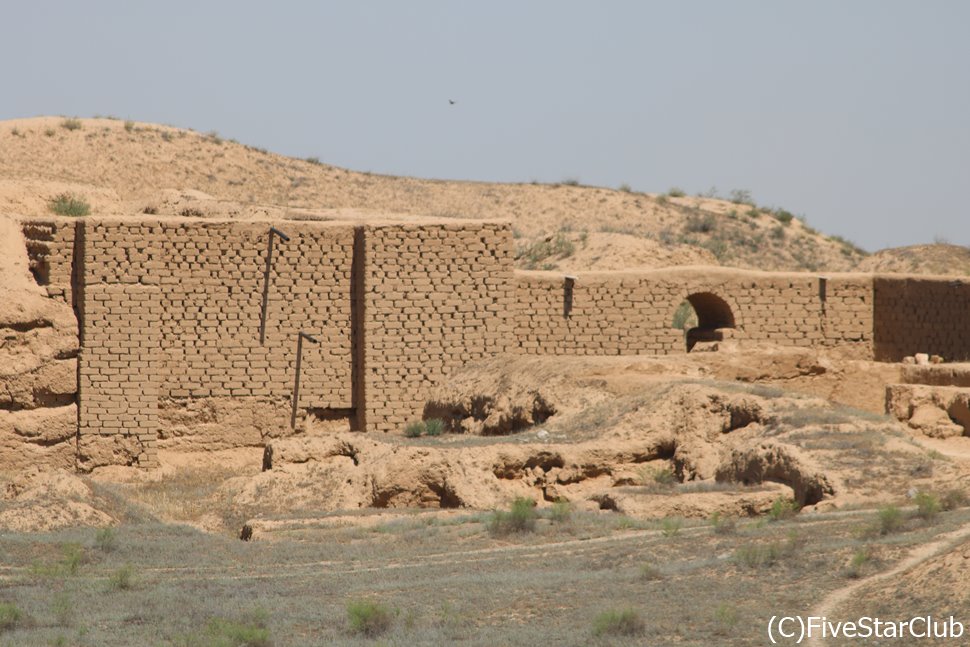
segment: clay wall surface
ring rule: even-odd
[[[99,284],[150,285],[157,288],[159,354],[157,364],[159,398],[249,397],[284,400],[290,397],[293,385],[297,333],[302,329],[314,335],[321,343],[304,345],[301,403],[308,407],[351,408],[352,365],[350,303],[354,227],[311,223],[286,223],[287,243],[275,236],[264,345],[260,343],[260,324],[270,224],[195,221],[103,220],[87,223],[84,234],[84,281],[86,289]]]
[[[469,361],[508,352],[512,340],[515,299],[512,264],[512,234],[508,224],[472,222],[437,225],[394,225],[365,227],[361,253],[364,272],[361,315],[363,323],[362,398],[366,403],[362,421],[366,429],[400,433],[408,421],[420,418],[426,394],[445,374]]]
[[[899,361],[905,356],[924,353],[941,355],[947,361],[964,361],[970,359],[970,338],[967,334],[967,323],[970,319],[970,282],[953,278],[932,277],[879,276],[874,279],[874,323],[875,359],[881,361]]]
[[[157,464],[157,404],[159,379],[157,360],[161,338],[159,325],[161,318],[158,302],[159,290],[155,287],[135,284],[85,285],[82,311],[85,324],[81,330],[81,351],[79,365],[79,406],[78,424],[80,433],[79,452],[83,457],[80,462],[90,467],[113,462],[121,462],[148,466]],[[108,458],[98,456],[107,453]]]
[[[673,327],[674,314],[682,301],[691,297],[700,316],[718,322],[721,313],[716,308],[726,306],[730,311],[735,338],[797,346],[830,345],[853,345],[864,355],[870,353],[872,340],[871,279],[863,275],[835,275],[824,280],[824,298],[818,276],[793,273],[782,274],[715,268],[674,268],[654,271],[580,273],[571,281],[563,275],[544,272],[516,272],[516,298],[515,335],[517,350],[533,354],[666,354],[685,351],[686,345],[683,332]],[[709,305],[719,300],[724,304],[716,307]],[[729,321],[716,324],[730,326]]]
[[[42,219],[33,219],[22,223],[22,230],[26,239],[29,265],[31,271],[38,283],[46,288],[48,296],[72,305],[72,261],[74,252],[75,232],[79,222],[76,218],[53,217]]]

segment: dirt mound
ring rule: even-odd
[[[99,502],[92,490],[78,477],[63,471],[42,470],[35,467],[19,474],[5,484],[0,502],[0,528],[18,532],[37,532],[69,527],[113,525],[116,521],[112,516],[97,507]]]
[[[884,249],[877,252],[861,260],[857,267],[858,271],[881,273],[896,273],[950,275],[970,275],[970,248],[948,244],[926,244]]]
[[[52,116],[0,123],[0,175],[7,179],[7,189],[0,188],[0,210],[23,215],[48,215],[48,199],[64,191],[79,194],[98,214],[146,213],[238,218],[270,216],[379,218],[392,214],[441,218],[498,218],[512,221],[519,236],[519,266],[550,267],[570,270],[609,269],[718,262],[729,265],[770,270],[850,270],[865,256],[861,250],[813,231],[786,212],[710,198],[667,196],[569,184],[500,184],[391,177],[345,170],[310,160],[295,160],[207,134],[165,126],[108,119],[83,119],[73,123]]]

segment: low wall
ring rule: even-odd
[[[580,273],[574,279],[546,272],[516,272],[515,347],[530,354],[668,354],[687,350],[683,331],[673,327],[674,314],[683,300],[690,300],[703,327],[734,328],[738,338],[794,346],[851,346],[863,357],[872,352],[872,284],[869,275],[812,276],[801,273],[770,273],[719,268],[685,268],[637,272]]]

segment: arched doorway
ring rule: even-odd
[[[684,330],[687,353],[691,351],[698,342],[707,341],[721,341],[724,337],[722,329],[735,327],[735,318],[730,306],[724,299],[711,292],[697,292],[688,295],[675,312],[672,323],[673,327]]]

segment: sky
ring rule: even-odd
[[[970,1],[823,0],[515,1],[204,1],[143,2],[0,0],[0,119],[48,115],[106,115],[210,131],[258,147],[362,171],[420,177],[512,182],[577,180],[584,184],[660,193],[676,186],[692,193],[746,189],[760,205],[787,208],[824,233],[841,235],[868,249],[940,241],[970,246],[970,214],[964,194],[970,183]]]

